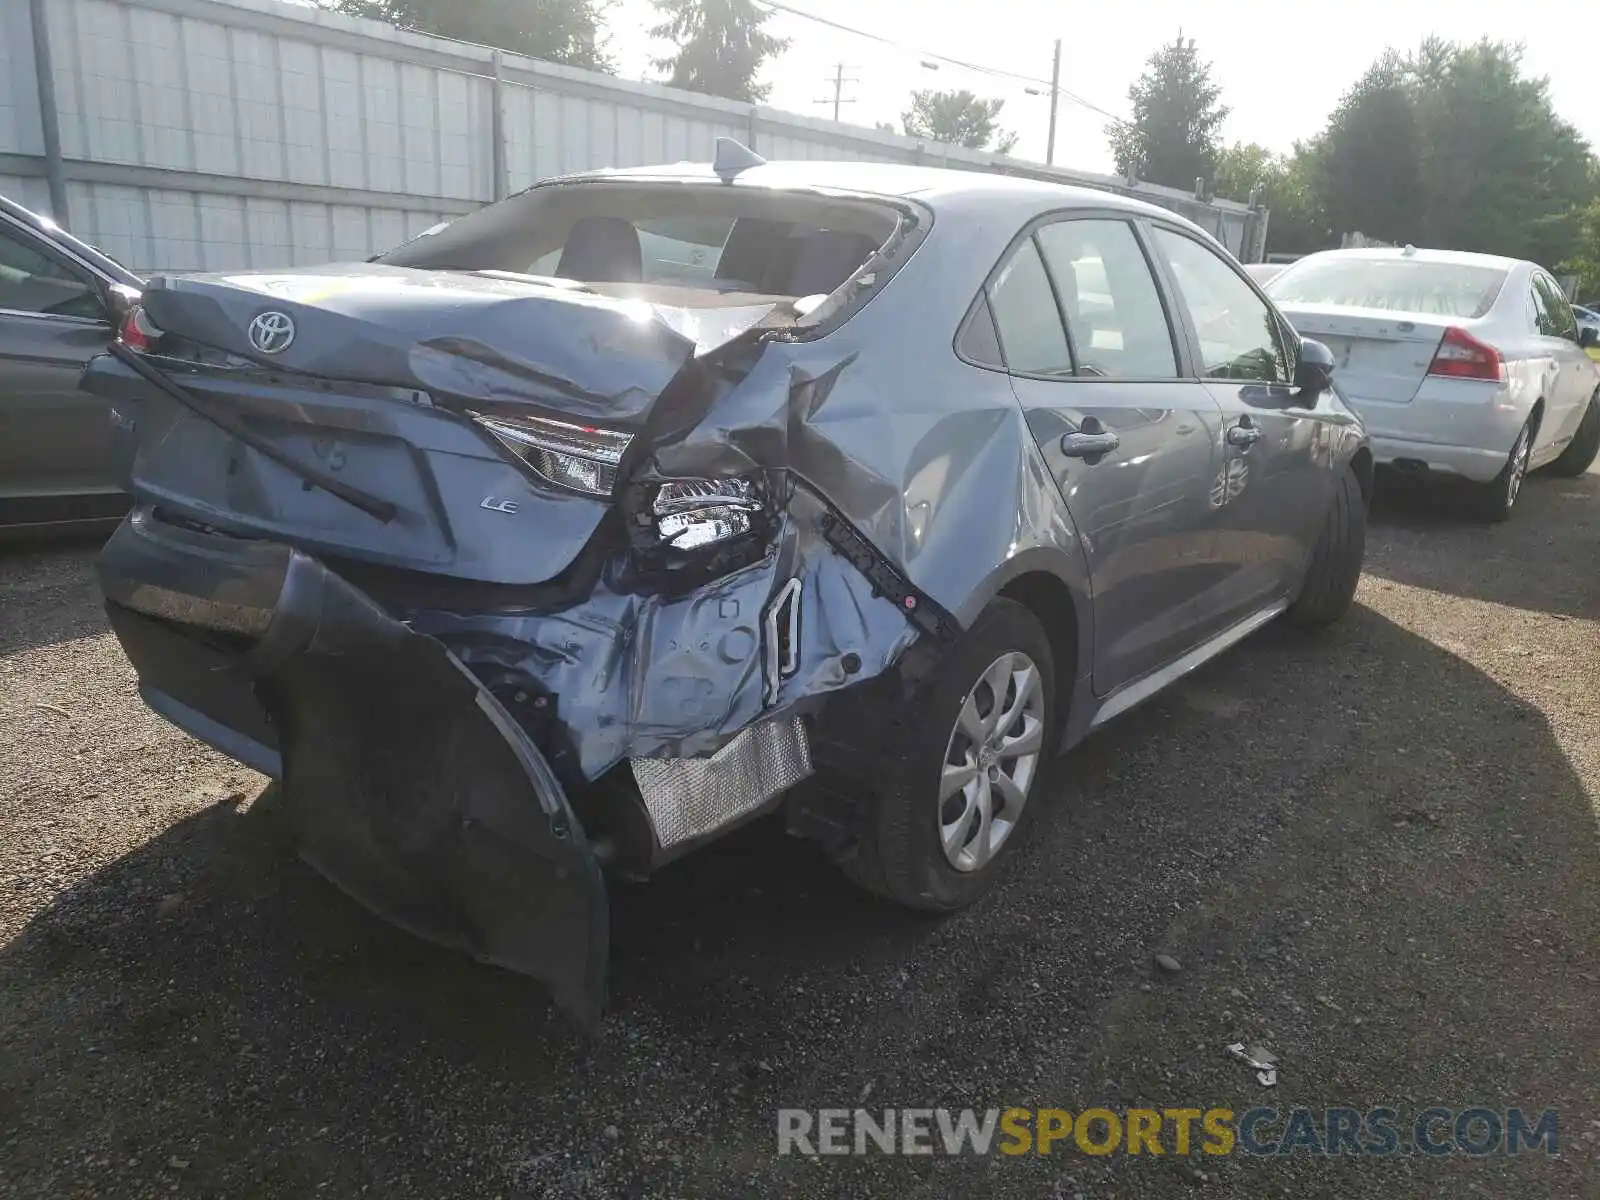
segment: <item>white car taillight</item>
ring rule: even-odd
[[[1504,356],[1497,348],[1477,338],[1462,328],[1452,326],[1446,329],[1428,370],[1430,376],[1496,381],[1504,380],[1506,376]]]
[[[618,467],[632,435],[596,427],[576,425],[544,418],[521,416],[490,416],[472,412],[474,419],[537,474],[551,483],[584,494],[599,497],[611,497],[616,485]]]

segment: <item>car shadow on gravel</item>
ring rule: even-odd
[[[1366,572],[1399,583],[1529,611],[1569,617],[1600,618],[1600,472],[1566,480],[1538,472],[1526,480],[1510,520],[1489,525],[1463,513],[1456,491],[1398,482],[1379,483],[1372,509]]]
[[[1365,608],[1320,638],[1275,626],[1107,730],[1054,767],[1050,804],[1005,881],[973,909],[936,921],[862,897],[812,851],[762,824],[678,864],[650,883],[614,888],[613,1011],[597,1041],[579,1039],[530,982],[421,944],[371,918],[293,859],[272,794],[217,804],[68,889],[0,953],[0,1150],[14,1195],[328,1195],[565,1197],[784,1196],[1191,1196],[1193,1169],[1167,1158],[780,1159],[772,1134],[778,1106],[1149,1105],[1251,1108],[1260,1089],[1220,1048],[1235,1037],[1270,1038],[1286,1063],[1276,1104],[1553,1105],[1578,1116],[1594,1099],[1600,862],[1591,800],[1541,715],[1472,666]],[[1336,1197],[1459,1195],[1469,1179],[1500,1195],[1578,1195],[1542,1156],[1461,1163],[1203,1159],[1208,1195]],[[1151,973],[1155,949],[1183,961],[1175,977]]]

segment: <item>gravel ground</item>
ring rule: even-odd
[[[417,943],[366,916],[290,856],[264,783],[147,714],[99,611],[87,546],[0,558],[0,1192],[18,1196],[709,1197],[713,1196],[1318,1197],[1600,1197],[1600,853],[1595,832],[1600,756],[1600,478],[1532,481],[1511,525],[1465,526],[1418,503],[1380,503],[1357,609],[1330,635],[1271,628],[1057,763],[1034,841],[987,900],[947,920],[908,915],[858,895],[807,847],[761,826],[614,895],[613,1009],[597,1043],[576,1041],[532,984]],[[1560,1109],[1561,1154],[1478,1159],[1090,1158],[1074,1150],[1015,1158],[777,1157],[776,1107],[869,1106],[1250,1107],[1336,1104]],[[1267,1092],[1222,1047],[1239,1038],[1269,1044],[1283,1059],[1279,1087]],[[1152,966],[1156,952],[1179,960],[1176,974]]]

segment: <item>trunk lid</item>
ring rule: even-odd
[[[521,402],[559,414],[625,427],[637,425],[661,391],[690,359],[717,347],[767,319],[780,307],[777,302],[732,304],[708,294],[703,305],[668,305],[603,295],[571,282],[502,273],[434,271],[368,263],[265,274],[217,274],[154,278],[145,288],[143,304],[151,319],[165,332],[276,370],[334,380],[413,388],[465,402]]]
[[[113,401],[135,425],[126,485],[137,497],[176,514],[230,531],[288,542],[321,553],[477,583],[544,585],[569,569],[599,528],[612,501],[603,485],[591,493],[564,488],[532,468],[470,414],[535,417],[613,433],[613,448],[638,435],[658,399],[692,362],[765,323],[786,324],[793,310],[778,303],[733,303],[709,293],[693,307],[603,296],[563,281],[365,265],[275,274],[157,278],[145,293],[146,312],[162,334],[152,354],[135,361],[155,368],[201,408],[243,427],[241,438],[108,353],[90,362],[82,386]],[[299,465],[393,506],[392,517],[377,517],[313,483]]]
[[[1407,403],[1417,394],[1450,321],[1431,315],[1337,306],[1279,306],[1298,334],[1323,342],[1333,352],[1340,388],[1354,401],[1371,400],[1389,403]]]

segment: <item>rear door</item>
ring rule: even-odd
[[[1222,463],[1210,500],[1217,513],[1216,555],[1227,574],[1225,602],[1229,619],[1241,619],[1292,593],[1304,569],[1308,546],[1320,523],[1331,493],[1321,422],[1298,406],[1292,382],[1299,349],[1283,320],[1230,259],[1189,232],[1158,224],[1153,227],[1153,241],[1170,276],[1203,383],[1224,414]]]
[[[61,520],[79,516],[104,516],[94,497],[117,497],[113,477],[108,403],[78,390],[78,377],[87,360],[106,345],[113,332],[92,273],[14,224],[0,217],[0,523]]]
[[[1570,305],[1555,280],[1542,271],[1536,271],[1532,281],[1539,332],[1552,362],[1552,372],[1536,452],[1547,447],[1553,452],[1571,437],[1595,388],[1596,372],[1593,362],[1580,344],[1578,323]]]
[[[1156,669],[1198,643],[1216,626],[1213,566],[1209,559],[1210,491],[1217,467],[1220,409],[1203,387],[1182,375],[1178,351],[1144,247],[1131,222],[1111,215],[1044,222],[1021,239],[994,275],[968,329],[980,344],[968,356],[978,360],[991,353],[1010,370],[1015,393],[1085,545],[1094,595],[1094,688],[1103,695]]]

